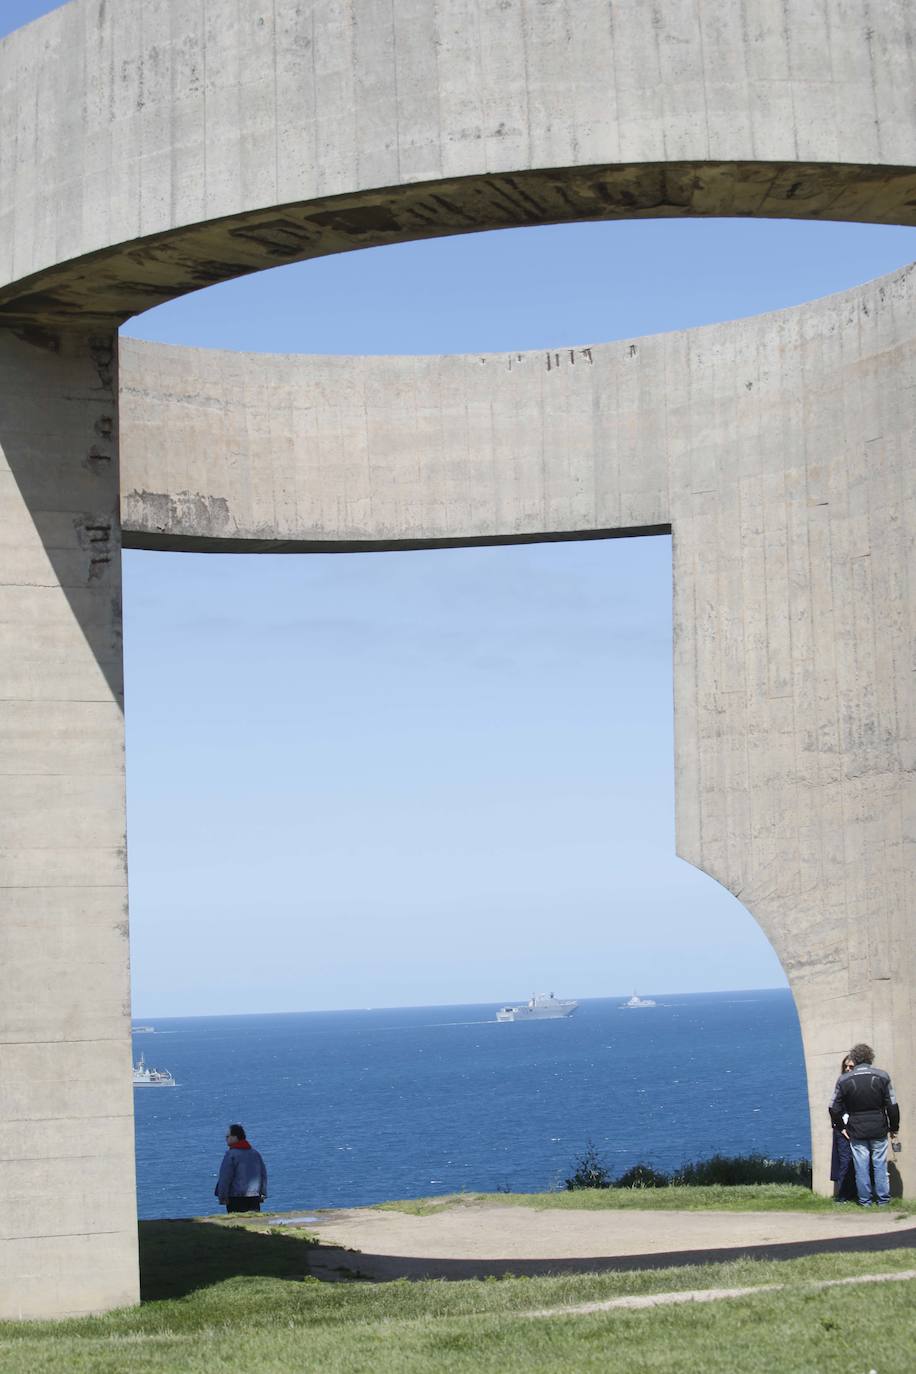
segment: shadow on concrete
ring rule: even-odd
[[[67,651],[72,642],[60,623],[55,593],[66,598],[75,624],[97,664],[113,700],[123,711],[120,536],[117,442],[117,337],[112,333],[46,332],[38,327],[11,332],[0,327],[0,483],[6,466],[21,500],[0,485],[0,501],[9,501],[8,525],[3,532],[16,556],[9,563],[22,604],[21,656],[29,661],[32,642],[43,645],[49,633],[44,620],[57,629],[57,658],[45,646],[30,668],[39,683],[61,667],[60,698],[82,701],[90,688],[104,701],[106,687],[92,685],[93,674],[84,668],[74,683],[67,676]]]
[[[542,1259],[426,1259],[407,1256],[384,1256],[318,1244],[299,1234],[189,1220],[145,1222],[140,1225],[141,1296],[144,1302],[183,1297],[228,1279],[241,1276],[274,1278],[298,1282],[309,1276],[326,1282],[419,1280],[430,1279],[456,1281],[515,1275],[541,1276],[571,1273],[647,1270],[726,1262],[739,1259],[786,1260],[824,1253],[863,1253],[916,1247],[916,1225],[895,1232],[776,1244],[619,1256]]]

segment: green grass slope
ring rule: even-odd
[[[609,1188],[541,1193],[465,1193],[381,1203],[380,1208],[418,1215],[429,1215],[447,1208],[471,1204],[490,1203],[503,1206],[520,1206],[538,1209],[588,1210],[626,1210],[800,1211],[831,1214],[838,1206],[832,1199],[815,1194],[808,1188],[791,1184],[758,1184],[754,1185],[679,1186],[625,1189]],[[916,1215],[916,1199],[892,1199],[892,1211],[897,1215]]]
[[[524,1371],[608,1371],[722,1374],[809,1374],[813,1371],[903,1371],[916,1342],[916,1280],[817,1290],[818,1280],[916,1269],[914,1250],[822,1255],[780,1263],[752,1261],[656,1271],[454,1282],[324,1283],[308,1276],[311,1237],[271,1230],[269,1221],[243,1225],[189,1221],[141,1223],[144,1304],[136,1309],[61,1324],[0,1323],[0,1374],[288,1374],[292,1371],[350,1374],[520,1374]],[[724,1287],[761,1287],[778,1283],[782,1289],[719,1302],[583,1315],[563,1314],[564,1307],[612,1298]]]

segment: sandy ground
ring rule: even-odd
[[[360,1208],[321,1214],[307,1229],[320,1235],[321,1247],[311,1252],[310,1268],[315,1274],[355,1273],[368,1278],[420,1277],[465,1278],[493,1273],[541,1273],[610,1268],[648,1268],[674,1264],[713,1262],[750,1254],[763,1258],[784,1258],[830,1250],[873,1250],[916,1245],[916,1226],[911,1216],[900,1217],[893,1208],[868,1210],[845,1207],[828,1214],[665,1211],[608,1211],[542,1210],[494,1204],[458,1205],[427,1216]]]

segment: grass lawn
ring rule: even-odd
[[[543,1193],[465,1193],[381,1203],[380,1208],[418,1215],[429,1215],[447,1208],[484,1203],[507,1206],[523,1206],[537,1209],[606,1210],[634,1209],[643,1210],[792,1211],[831,1213],[838,1207],[832,1199],[813,1193],[810,1189],[794,1184],[763,1184],[730,1186],[673,1186],[658,1188],[567,1190]],[[895,1215],[916,1215],[916,1199],[892,1199],[891,1210]]]
[[[0,1372],[9,1374],[261,1374],[319,1371],[328,1374],[530,1374],[530,1370],[725,1374],[810,1374],[814,1371],[891,1374],[903,1370],[916,1343],[916,1280],[817,1291],[810,1285],[819,1280],[916,1268],[914,1250],[819,1255],[785,1262],[744,1261],[669,1270],[456,1282],[324,1283],[307,1276],[309,1238],[253,1225],[187,1221],[140,1224],[145,1302],[141,1307],[98,1318],[52,1324],[0,1323]],[[578,1315],[530,1316],[526,1313],[610,1298],[717,1287],[758,1286],[776,1282],[786,1289],[708,1304]]]

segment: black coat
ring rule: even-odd
[[[899,1129],[899,1109],[889,1075],[885,1071],[863,1062],[837,1080],[833,1099],[829,1109],[832,1122],[838,1130],[842,1130],[844,1114],[849,1116],[845,1128],[851,1140],[881,1138]]]

